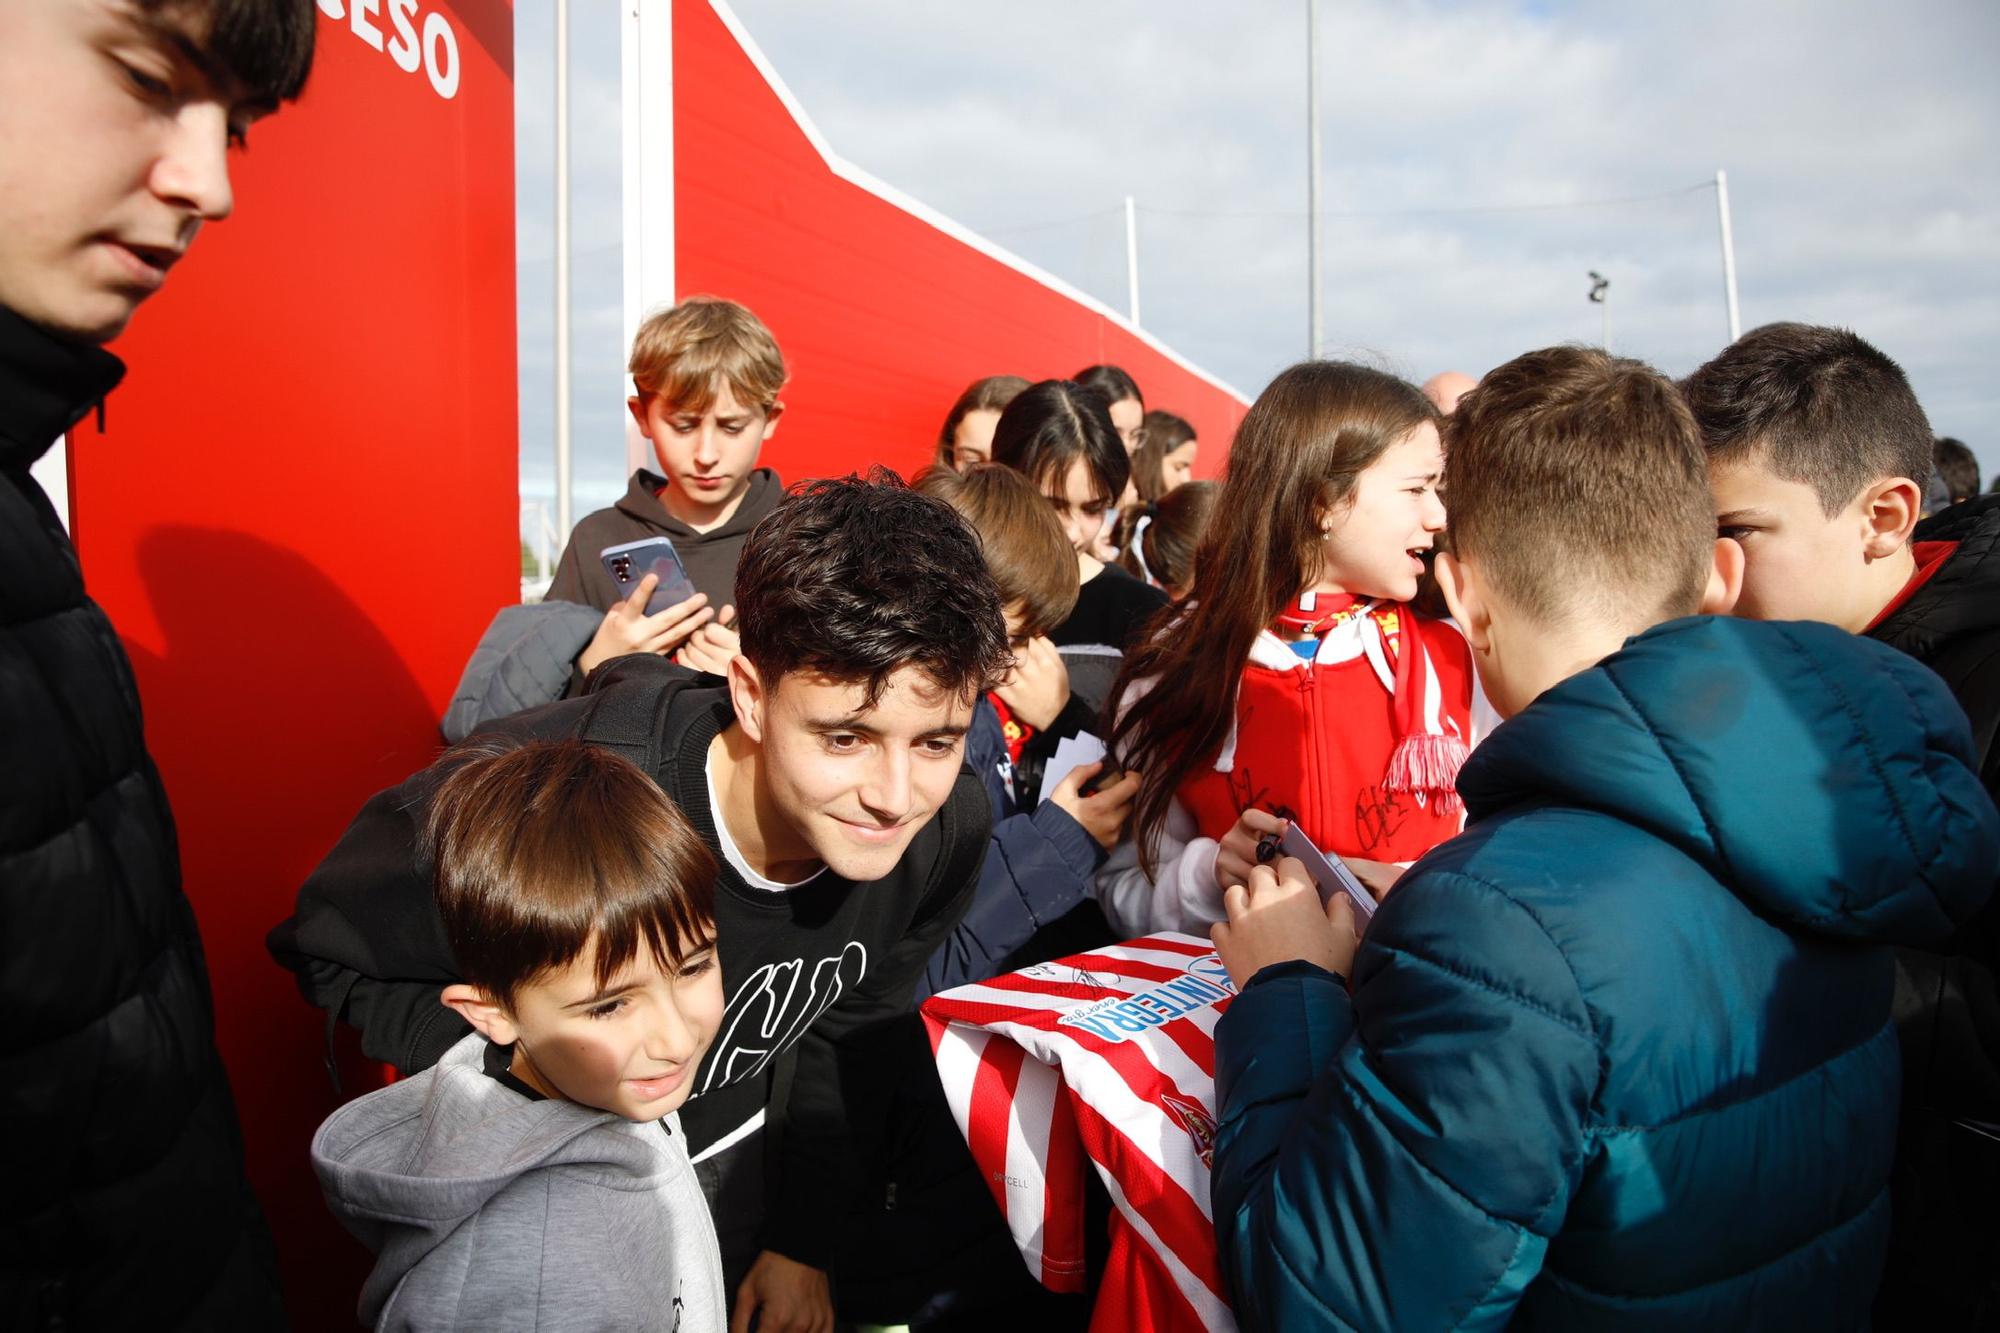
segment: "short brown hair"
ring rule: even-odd
[[[1562,624],[1579,611],[1619,620],[1640,611],[1651,623],[1696,611],[1711,568],[1715,521],[1705,462],[1694,420],[1672,382],[1648,365],[1591,348],[1564,345],[1527,353],[1489,373],[1447,419],[1445,493],[1451,549],[1476,561],[1498,592],[1545,624]]]
[[[705,412],[715,400],[719,386],[726,383],[740,406],[769,412],[786,381],[787,371],[780,349],[768,328],[745,306],[720,298],[697,295],[649,316],[636,333],[627,368],[640,395],[658,395],[670,403],[693,412]]]
[[[642,939],[661,963],[682,964],[687,943],[712,936],[717,862],[676,806],[638,766],[612,752],[577,740],[525,743],[489,742],[471,745],[432,798],[424,822],[424,843],[433,871],[434,894],[448,943],[462,979],[509,1007],[519,987],[572,962],[595,943],[594,972],[601,986],[632,960]]]
[[[952,506],[978,534],[987,567],[999,592],[1003,610],[1019,605],[1023,622],[1018,632],[1024,638],[1048,633],[1069,618],[1079,595],[1079,566],[1077,556],[1048,500],[1023,475],[1003,465],[985,462],[958,473],[936,466],[918,478],[914,488]]]
[[[943,423],[937,444],[936,463],[945,467],[952,467],[956,432],[966,416],[975,411],[1000,412],[1031,384],[1025,378],[1013,375],[996,375],[979,379],[968,386],[954,403]]]
[[[1839,513],[1866,487],[1886,477],[1908,478],[1923,486],[1932,472],[1933,437],[1928,421],[1899,365],[1848,329],[1775,322],[1751,331],[1688,377],[1681,385],[1712,462],[1736,462],[1757,456],[1777,476],[1812,487],[1827,517]]]

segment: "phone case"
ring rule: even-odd
[[[1330,858],[1314,845],[1293,822],[1287,828],[1279,842],[1280,851],[1285,855],[1300,859],[1315,882],[1323,904],[1336,892],[1345,892],[1352,901],[1359,922],[1365,923],[1375,912],[1377,903],[1359,879],[1336,857]]]
[[[646,615],[656,614],[694,595],[696,591],[671,541],[664,537],[653,537],[603,548],[600,559],[622,598],[629,597],[633,588],[649,573],[657,574],[659,581],[647,604]]]

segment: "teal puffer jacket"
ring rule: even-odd
[[[2000,868],[2000,819],[1974,774],[1963,713],[1932,673],[1904,655],[1828,627],[1701,618],[1664,624],[1550,691],[1488,738],[1460,776],[1471,826],[1414,866],[1376,916],[1356,957],[1352,990],[1308,963],[1267,968],[1245,988],[1217,1028],[1218,1119],[1212,1204],[1234,1301],[1245,1328],[1835,1328],[1864,1326],[1884,1254],[1899,1081],[1888,944],[1939,940],[1984,903]]]

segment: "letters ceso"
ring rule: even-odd
[[[423,13],[417,0],[317,0],[318,10],[331,20],[345,19],[353,35],[390,57],[405,73],[416,73],[421,66],[437,96],[447,100],[454,97],[460,81],[460,59],[456,35],[449,21],[438,11]],[[383,20],[386,16],[388,32],[384,31]],[[421,30],[417,21],[421,12]]]

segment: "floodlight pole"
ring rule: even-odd
[[[1322,182],[1316,36],[1316,0],[1306,0],[1307,18],[1307,101],[1309,172],[1308,226],[1309,230],[1309,356],[1316,360],[1323,354],[1324,328],[1322,298],[1322,267],[1320,226]]]
[[[1741,327],[1731,214],[1725,170],[1717,169],[1715,179],[1729,337],[1732,344],[1741,337]]]
[[[1128,194],[1124,200],[1125,210],[1129,319],[1133,327],[1137,328],[1140,322],[1139,269],[1137,243],[1135,199]]]
[[[556,500],[558,533],[566,543],[571,529],[572,502],[571,475],[571,412],[570,229],[568,0],[555,0],[555,221],[554,244],[555,305],[554,311]]]

